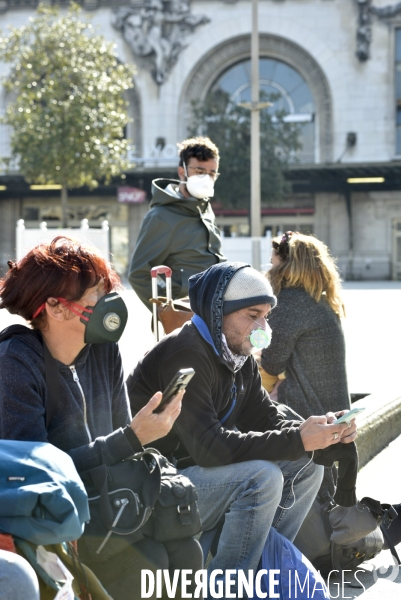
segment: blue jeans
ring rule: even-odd
[[[272,525],[283,535],[292,541],[295,537],[319,489],[323,475],[323,467],[316,465],[312,462],[297,476],[298,471],[308,463],[309,459],[306,455],[298,461],[281,461],[275,462],[256,460],[211,468],[189,467],[180,471],[196,485],[199,497],[199,510],[204,531],[214,528],[224,516],[225,519],[216,554],[209,565],[209,570],[220,569],[257,570],[258,565],[269,530]],[[292,481],[296,501],[291,491]]]

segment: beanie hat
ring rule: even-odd
[[[243,308],[260,304],[270,304],[273,309],[276,304],[277,300],[273,293],[272,287],[266,277],[251,267],[247,266],[238,270],[234,275],[228,285],[224,294],[223,301],[223,315],[227,315]]]

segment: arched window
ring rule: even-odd
[[[333,160],[333,114],[331,94],[328,82],[322,69],[316,60],[299,45],[283,37],[270,34],[260,33],[259,37],[261,90],[270,90],[280,96],[272,110],[277,110],[280,105],[288,109],[287,119],[296,121],[300,124],[303,149],[297,156],[302,163],[327,163]],[[220,85],[227,85],[230,95],[240,92],[250,98],[251,67],[250,58],[250,35],[242,35],[227,40],[215,46],[199,58],[186,79],[181,92],[178,125],[178,138],[183,138],[191,126],[194,102],[204,102],[209,91]]]
[[[302,163],[314,163],[315,129],[314,117],[315,109],[312,95],[306,82],[303,78],[294,68],[283,62],[272,58],[261,58],[259,62],[259,82],[261,99],[274,97],[273,106],[263,110],[268,110],[274,119],[274,114],[283,111],[287,114],[283,119],[289,122],[298,123],[300,128],[299,140],[303,148],[297,152],[297,159]],[[234,104],[251,101],[251,60],[244,60],[232,66],[219,76],[209,90],[214,93],[220,90],[230,95],[230,101]]]

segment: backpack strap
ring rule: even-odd
[[[390,549],[392,555],[396,560],[399,565],[401,565],[401,561],[395,548],[395,545],[389,532],[391,525],[395,519],[400,518],[396,509],[390,504],[383,504],[378,501],[368,497],[365,497],[360,501],[368,507],[379,523],[381,531],[389,549]]]
[[[46,429],[48,430],[51,422],[58,408],[60,384],[60,378],[57,364],[54,358],[51,354],[42,337],[44,353],[45,369],[45,374],[48,396],[48,401],[45,414],[46,420]]]
[[[4,341],[18,335],[22,334],[33,335],[40,341],[43,346],[44,353],[45,377],[48,395],[48,399],[45,411],[46,427],[47,431],[57,410],[59,399],[59,393],[60,385],[58,369],[56,361],[50,352],[43,339],[42,333],[38,330],[31,329],[23,325],[12,325],[0,331],[0,342]]]
[[[382,524],[380,528],[392,555],[395,559],[397,561],[398,565],[401,565],[401,561],[399,556],[396,550],[392,540],[386,527]]]

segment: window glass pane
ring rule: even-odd
[[[300,113],[310,113],[314,112],[314,106],[312,97],[308,87],[304,81],[300,86],[296,88],[291,92],[291,96],[294,102],[295,112]]]
[[[398,64],[396,68],[396,98],[401,98],[401,64]]]
[[[260,59],[259,64],[259,74],[261,79],[273,80],[274,78],[274,73],[276,66],[277,61],[272,59]]]
[[[314,163],[314,129],[315,131],[314,123],[307,123],[302,126],[300,135],[299,140],[302,146],[302,158],[304,162]]]
[[[401,29],[396,29],[396,60],[397,62],[401,62]]]
[[[291,68],[287,65],[281,62],[277,61],[277,66],[274,75],[274,81],[283,86],[290,94],[292,89],[298,86],[303,81],[299,74],[295,70]]]
[[[234,90],[242,84],[250,81],[250,74],[246,68],[246,61],[231,68],[219,78],[216,88],[217,87],[231,94],[232,94]],[[250,61],[247,61],[249,64],[250,66]]]
[[[401,262],[401,237],[397,237],[397,259],[396,257],[397,262]]]
[[[273,106],[267,109],[270,115],[283,111],[294,116],[294,122],[300,122],[300,141],[303,147],[297,154],[297,158],[302,162],[314,162],[315,124],[313,120],[315,109],[312,95],[307,84],[301,75],[294,69],[285,63],[275,59],[263,58],[259,60],[259,74],[260,100],[264,101],[274,94],[275,98]],[[212,93],[220,90],[228,94],[234,104],[251,101],[251,60],[245,60],[231,67],[216,80],[212,87]],[[311,122],[297,121],[297,115],[311,115]]]
[[[29,221],[38,221],[39,219],[39,208],[31,207],[24,207],[23,214],[24,220]]]
[[[399,155],[401,155],[401,128],[399,127],[397,128],[396,137],[396,153]]]

